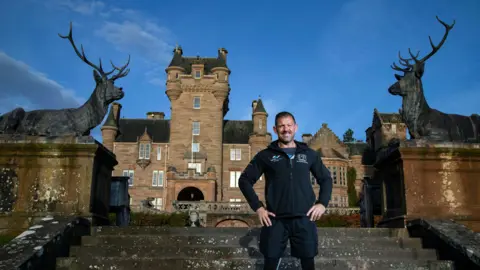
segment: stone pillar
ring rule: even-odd
[[[384,209],[382,224],[387,227],[404,227],[408,220],[419,218],[437,218],[470,221],[480,221],[480,202],[479,198],[480,190],[480,144],[448,143],[429,143],[418,141],[402,142],[399,148],[389,148],[379,154],[384,157],[377,161],[375,178],[382,180],[384,191],[383,195]]]
[[[18,228],[20,226],[29,226],[27,220],[32,220],[36,217],[43,217],[47,215],[74,215],[94,218],[94,224],[105,224],[108,220],[110,196],[110,184],[113,167],[118,164],[113,154],[102,145],[98,143],[91,137],[63,137],[51,139],[42,137],[31,137],[13,138],[3,135],[0,139],[0,199],[0,229]],[[10,221],[16,220],[15,224]]]

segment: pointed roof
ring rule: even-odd
[[[255,108],[254,113],[258,112],[265,113],[266,113],[266,110],[261,99],[259,98],[257,102],[257,104]]]
[[[118,129],[117,121],[115,121],[114,113],[113,110],[113,106],[110,106],[109,114],[108,115],[106,120],[105,121],[103,125],[105,127],[117,127]]]

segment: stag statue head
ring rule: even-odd
[[[397,80],[394,84],[390,86],[388,90],[390,94],[395,95],[403,96],[407,96],[411,94],[417,94],[422,91],[422,86],[421,79],[424,73],[425,62],[439,50],[446,40],[449,32],[453,27],[455,23],[454,20],[451,26],[442,21],[436,16],[437,20],[444,26],[446,30],[444,35],[440,43],[436,46],[434,45],[430,36],[429,37],[430,44],[433,50],[427,55],[421,59],[418,59],[419,53],[418,51],[416,56],[411,52],[410,47],[408,50],[411,58],[406,59],[401,56],[400,51],[398,54],[399,58],[399,62],[403,67],[399,67],[394,62],[391,68],[395,70],[403,72],[403,75],[394,74]],[[413,63],[409,62],[413,61]]]
[[[102,67],[102,62],[100,58],[98,66],[90,62],[85,55],[83,45],[81,45],[81,53],[77,48],[73,40],[72,33],[72,23],[70,23],[70,27],[69,34],[65,36],[60,34],[58,34],[61,38],[68,39],[73,47],[76,53],[80,58],[84,62],[93,68],[93,74],[96,84],[95,90],[105,103],[106,106],[116,100],[119,100],[123,98],[124,94],[122,87],[118,87],[114,85],[115,80],[124,77],[129,73],[130,69],[126,69],[129,64],[130,60],[130,56],[128,57],[128,61],[124,66],[120,67],[115,66],[112,61],[111,64],[113,68],[110,72],[105,72]],[[113,74],[115,70],[117,73]],[[109,79],[109,75],[112,75]]]

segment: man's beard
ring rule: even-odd
[[[282,144],[287,144],[293,141],[294,137],[292,133],[287,134],[289,133],[286,134],[290,135],[290,138],[289,139],[285,139],[280,136],[279,135],[278,139]]]

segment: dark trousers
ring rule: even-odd
[[[273,225],[268,227],[266,226],[262,227],[260,235],[260,241],[259,245],[260,251],[265,257],[265,270],[276,270],[280,259],[285,251],[288,241],[290,241],[291,251],[291,255],[294,257],[300,258],[302,263],[302,269],[307,270],[314,270],[314,258],[318,253],[318,237],[316,224],[309,219],[306,215],[305,217],[285,218],[275,218],[271,219]]]

